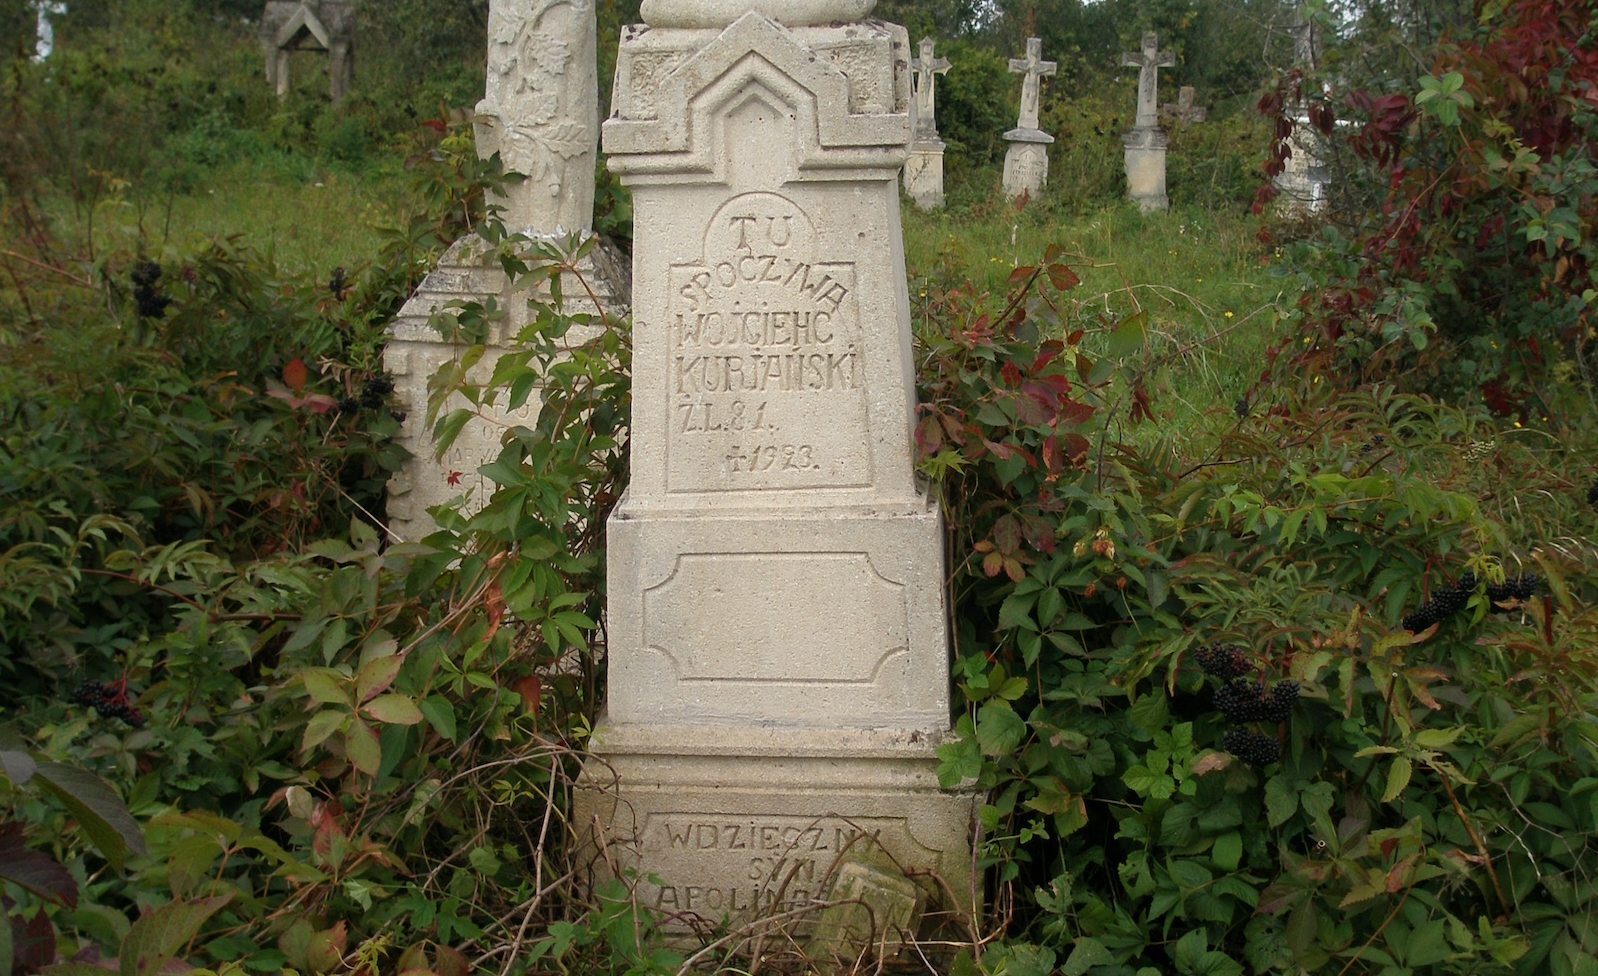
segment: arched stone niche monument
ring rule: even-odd
[[[333,101],[338,102],[349,92],[353,79],[353,54],[356,24],[355,5],[347,0],[269,0],[263,13],[259,33],[264,52],[267,78],[280,97],[287,94],[291,86],[291,54],[298,50],[322,51],[329,55],[330,92]]]

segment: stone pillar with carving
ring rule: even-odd
[[[1125,169],[1129,196],[1138,202],[1142,211],[1165,210],[1169,205],[1166,189],[1166,157],[1170,136],[1158,125],[1157,68],[1175,65],[1175,53],[1159,51],[1156,32],[1145,32],[1142,37],[1141,51],[1122,54],[1122,65],[1140,68],[1135,126],[1123,135]]]
[[[941,208],[944,204],[943,158],[945,145],[937,133],[935,91],[936,77],[947,72],[951,66],[948,59],[934,56],[935,44],[931,38],[922,38],[918,56],[912,60],[914,123],[912,141],[903,172],[903,186],[919,209],[925,211]]]
[[[1039,129],[1040,78],[1056,74],[1056,62],[1041,60],[1041,39],[1029,38],[1027,42],[1027,56],[1023,59],[1009,59],[1009,71],[1024,75],[1017,127],[1004,133],[1004,139],[1009,142],[1003,174],[1003,190],[1007,198],[1014,199],[1023,196],[1035,196],[1046,184],[1048,168],[1048,146],[1055,138]]]
[[[870,0],[645,0],[646,25],[623,30],[610,118],[603,125],[608,164],[631,189],[635,212],[633,390],[630,485],[608,524],[608,701],[578,795],[574,820],[615,870],[637,869],[641,898],[683,933],[692,914],[711,922],[811,904],[835,883],[885,897],[882,926],[913,930],[925,905],[968,913],[973,905],[969,834],[975,797],[939,789],[935,748],[949,734],[948,650],[940,511],[915,485],[912,446],[914,371],[897,181],[912,135],[909,41],[903,28],[863,18]],[[941,874],[948,888],[909,881],[916,868]]]
[[[505,167],[526,177],[499,201],[506,230],[536,238],[557,239],[591,234],[598,124],[593,0],[491,0],[488,33],[488,81],[474,125],[480,155],[499,153]],[[475,234],[453,244],[390,325],[384,357],[405,416],[398,441],[413,455],[388,483],[388,512],[391,532],[408,541],[422,538],[435,528],[427,509],[466,494],[468,512],[481,506],[494,487],[477,470],[498,455],[505,424],[530,423],[540,407],[536,397],[513,414],[489,406],[486,418],[468,423],[444,457],[436,457],[431,432],[424,427],[429,376],[464,349],[443,341],[431,318],[452,302],[493,300],[507,313],[486,339],[487,351],[474,368],[473,379],[486,379],[514,336],[528,322],[527,295],[513,292],[492,247]],[[577,268],[588,286],[569,280],[562,289],[570,312],[622,314],[629,298],[625,259],[607,242],[601,242]],[[566,336],[573,344],[592,337],[596,328],[580,326]],[[469,406],[463,398],[450,406]]]

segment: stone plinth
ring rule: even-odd
[[[1128,184],[1128,195],[1137,202],[1143,212],[1168,209],[1169,204],[1166,189],[1166,155],[1169,138],[1166,133],[1157,129],[1133,129],[1124,135],[1125,167]]]
[[[267,80],[281,98],[291,89],[290,65],[292,52],[296,50],[315,50],[329,54],[330,96],[335,103],[347,94],[353,79],[353,53],[356,24],[355,5],[349,0],[268,0],[261,19],[259,37],[264,52]]]
[[[576,817],[594,843],[615,845],[608,862],[658,876],[645,899],[669,911],[735,918],[823,897],[827,866],[850,830],[862,830],[908,869],[942,873],[961,894],[953,908],[968,910],[971,796],[937,789],[934,750],[949,726],[948,664],[940,515],[915,486],[912,451],[913,367],[897,181],[911,138],[909,45],[903,29],[872,21],[838,26],[785,26],[754,10],[721,29],[628,28],[622,35],[611,118],[603,125],[609,165],[631,189],[635,215],[631,483],[608,524],[608,703],[578,797]],[[779,896],[784,859],[807,865]]]
[[[499,357],[511,347],[510,339],[529,323],[526,292],[514,292],[490,245],[474,235],[452,245],[390,324],[384,355],[385,370],[393,376],[399,410],[405,414],[397,440],[412,456],[388,484],[389,530],[402,540],[415,542],[437,528],[427,509],[468,494],[467,514],[481,508],[494,488],[477,470],[497,457],[506,425],[533,424],[540,403],[535,397],[513,414],[503,409],[486,408],[487,419],[474,419],[464,427],[443,459],[437,458],[431,432],[425,425],[429,379],[441,365],[460,356],[467,346],[448,342],[430,322],[452,302],[494,302],[507,313],[485,338],[486,353],[469,374],[474,383],[488,380]],[[588,290],[569,274],[563,284],[567,312],[619,314],[628,304],[625,258],[608,243],[600,242],[578,268],[601,302],[597,309],[588,298]],[[575,327],[565,338],[573,345],[593,338],[598,327]],[[471,404],[457,395],[441,412]]]
[[[1023,195],[1036,196],[1046,184],[1049,164],[1047,146],[1054,141],[1053,137],[1037,129],[1019,128],[1006,131],[1004,137],[1010,144],[1006,154],[1002,185],[1005,196],[1010,199],[1015,199]]]
[[[940,141],[935,143],[918,141],[911,146],[903,172],[903,183],[905,191],[912,199],[918,208],[924,211],[941,208],[945,204],[943,169],[944,144]]]
[[[1289,139],[1290,154],[1284,161],[1284,170],[1273,181],[1278,191],[1275,205],[1279,211],[1291,214],[1314,214],[1322,212],[1327,207],[1327,189],[1329,177],[1322,159],[1325,147],[1323,138],[1306,116],[1296,118],[1293,132]]]

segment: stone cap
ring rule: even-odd
[[[854,22],[864,18],[874,8],[876,0],[643,0],[640,13],[644,21],[654,28],[706,28],[727,26],[747,12],[754,11],[787,26],[809,26]]]
[[[1156,128],[1135,128],[1126,132],[1123,136],[1123,144],[1126,149],[1165,149],[1169,144],[1169,136],[1164,130]]]
[[[1055,140],[1053,136],[1034,128],[1017,128],[1006,131],[1002,136],[1006,141],[1044,144],[1052,144]]]
[[[607,754],[809,758],[914,759],[936,758],[936,747],[954,738],[954,733],[943,730],[797,728],[778,724],[757,726],[704,723],[692,725],[614,724],[605,716],[596,727],[591,744]]]

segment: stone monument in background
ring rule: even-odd
[[[1009,72],[1023,74],[1023,81],[1017,127],[1004,133],[1004,139],[1010,143],[1006,155],[1002,181],[1003,191],[1008,199],[1036,195],[1046,184],[1048,169],[1048,145],[1053,143],[1053,137],[1039,129],[1040,93],[1040,78],[1056,74],[1056,62],[1041,60],[1041,39],[1033,37],[1027,40],[1027,53],[1025,59],[1009,59]]]
[[[291,54],[297,50],[314,50],[328,53],[331,98],[336,103],[348,93],[353,80],[353,50],[356,26],[355,4],[349,0],[268,0],[258,32],[264,50],[267,80],[281,98],[291,89]]]
[[[1311,121],[1304,105],[1300,103],[1295,107],[1293,132],[1288,140],[1289,155],[1283,161],[1285,169],[1272,180],[1278,192],[1276,203],[1277,210],[1291,214],[1318,214],[1328,205],[1327,192],[1330,176],[1323,161],[1327,153],[1326,140]],[[1319,47],[1315,21],[1301,4],[1297,14],[1297,22],[1294,28],[1294,59],[1296,67],[1308,73],[1315,70]]]
[[[54,43],[54,28],[53,17],[63,15],[67,12],[67,5],[59,0],[36,0],[36,43],[33,58],[34,62],[43,62],[53,53]]]
[[[1179,90],[1178,100],[1174,103],[1165,103],[1162,107],[1163,111],[1174,118],[1180,126],[1205,122],[1207,118],[1207,107],[1195,105],[1196,97],[1193,86],[1182,86]]]
[[[557,239],[591,234],[598,121],[594,10],[591,0],[491,0],[488,30],[488,82],[474,124],[480,154],[499,153],[506,168],[527,178],[495,200],[507,230],[536,238]],[[481,506],[492,489],[477,469],[497,456],[506,427],[535,420],[539,404],[534,399],[512,415],[490,407],[463,429],[444,458],[438,460],[425,422],[428,377],[462,351],[429,323],[451,301],[494,301],[508,313],[486,339],[487,350],[470,375],[476,381],[486,380],[511,338],[528,323],[527,296],[514,293],[489,244],[474,235],[453,244],[390,325],[384,361],[406,415],[399,440],[413,456],[388,484],[390,531],[408,541],[423,537],[435,528],[427,509],[470,491],[468,512]],[[620,312],[627,303],[625,264],[614,248],[601,243],[579,269],[589,287],[568,283],[563,290],[569,312]],[[574,328],[567,337],[572,344],[591,338],[597,327]],[[600,300],[597,308],[588,300],[590,287]],[[459,397],[450,407],[470,406]]]
[[[924,37],[920,42],[918,57],[912,59],[914,120],[912,140],[903,173],[904,188],[922,211],[940,208],[944,205],[943,159],[945,144],[938,135],[935,116],[935,77],[947,72],[951,66],[947,58],[934,57],[934,40]]]
[[[1175,65],[1175,53],[1158,51],[1156,32],[1145,32],[1142,37],[1141,51],[1122,54],[1121,65],[1139,67],[1137,109],[1134,127],[1123,136],[1126,172],[1129,196],[1138,202],[1144,212],[1167,209],[1169,204],[1166,189],[1166,157],[1169,137],[1158,125],[1157,68]]]
[[[640,899],[681,933],[694,915],[711,922],[803,906],[841,891],[875,900],[877,936],[915,929],[921,905],[968,913],[975,902],[970,843],[975,796],[939,789],[935,749],[949,730],[949,665],[940,510],[915,485],[912,446],[914,374],[897,179],[913,135],[909,43],[903,28],[863,18],[870,0],[645,0],[645,25],[623,29],[611,113],[603,128],[608,165],[631,190],[635,209],[631,482],[608,523],[608,699],[574,805],[574,820],[593,846],[595,872],[635,870]]]

